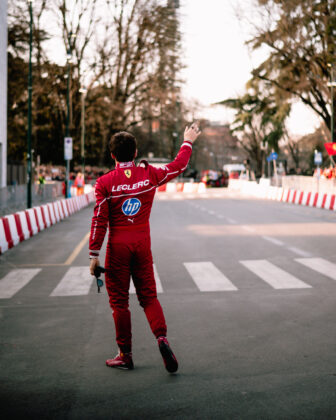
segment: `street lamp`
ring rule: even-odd
[[[28,80],[28,112],[27,121],[28,125],[27,130],[27,208],[32,208],[32,153],[31,146],[32,124],[32,39],[33,19],[32,6],[33,0],[28,0],[29,6],[30,23],[29,44],[29,57]]]
[[[68,40],[67,59],[67,107],[66,130],[66,138],[68,142],[70,135],[70,127],[69,129],[70,121],[70,75],[71,71],[72,51],[72,44],[73,40],[76,36],[70,32]],[[70,198],[69,187],[69,181],[70,163],[70,159],[68,155],[66,158],[66,167],[65,194],[66,198]]]
[[[87,89],[83,87],[78,91],[82,94],[81,97],[81,155],[82,171],[84,177],[85,175],[85,98],[87,93]]]
[[[331,142],[334,142],[334,99],[333,88],[336,87],[336,83],[334,80],[333,69],[333,65],[330,63],[327,64],[330,69],[331,73],[330,74],[330,82],[326,85],[331,88]]]

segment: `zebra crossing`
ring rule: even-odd
[[[265,259],[259,260],[243,260],[239,261],[240,265],[247,269],[251,276],[257,277],[258,280],[267,284],[272,288],[276,290],[285,289],[309,289],[313,287],[301,279],[297,277],[275,264]],[[185,271],[184,277],[189,276],[194,283],[199,292],[236,292],[240,290],[237,287],[214,263],[208,261],[204,262],[188,262],[182,263]],[[81,266],[77,267],[73,266],[68,268],[66,272],[61,279],[48,296],[51,298],[73,296],[85,296],[91,293],[96,293],[94,286],[95,278],[89,275],[87,266]],[[12,298],[24,288],[29,286],[40,273],[43,277],[43,268],[23,268],[12,270],[0,279],[0,300]],[[307,268],[332,280],[336,281],[336,264],[325,259],[321,258],[298,258],[293,260],[299,265]],[[165,289],[164,284],[161,280],[156,266],[154,264],[154,273],[156,281],[158,293],[164,293]],[[131,280],[129,293],[132,294],[137,293]]]

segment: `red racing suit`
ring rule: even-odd
[[[156,188],[184,172],[187,167],[192,151],[192,142],[184,141],[174,161],[161,168],[156,168],[147,164],[136,167],[134,162],[122,162],[117,164],[115,169],[100,177],[97,181],[95,189],[96,203],[92,220],[89,247],[90,256],[98,256],[108,227],[109,231],[105,264],[106,272],[105,276],[107,289],[116,329],[116,338],[119,348],[124,352],[131,351],[131,320],[128,306],[129,296],[130,275],[132,277],[139,301],[144,310],[154,336],[166,335],[167,329],[162,309],[157,297],[150,240],[149,219]]]

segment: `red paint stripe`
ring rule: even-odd
[[[6,240],[8,244],[8,248],[12,248],[14,246],[12,237],[10,229],[8,220],[5,218],[3,218],[3,223]]]
[[[295,190],[293,195],[292,202],[293,203],[295,203],[296,193],[297,195],[297,190]]]
[[[64,212],[60,201],[57,202],[58,209],[60,216],[61,219],[64,219],[65,215],[64,216]]]
[[[63,199],[61,202],[61,205],[63,209],[64,217],[67,217],[67,213],[69,216],[68,208],[67,210],[66,202],[64,203]]]
[[[45,218],[44,208],[41,206],[40,206],[42,218],[44,225],[45,228],[49,227],[47,225],[46,216]]]
[[[301,191],[299,199],[299,204],[302,204],[302,202],[304,191]]]
[[[334,193],[331,197],[331,199],[329,209],[332,210],[333,210],[335,201],[335,197]]]
[[[303,204],[307,206],[309,205],[310,199],[312,193],[310,191],[307,196],[306,203]]]
[[[313,207],[317,207],[316,206],[318,199],[319,193],[315,193],[315,195],[313,203]]]
[[[66,203],[68,210],[68,214],[71,215],[72,213],[70,206],[69,200],[67,198]]]
[[[176,191],[179,192],[183,192],[184,187],[184,183],[177,183],[177,187]]]
[[[322,202],[321,208],[324,208],[327,197],[327,194],[324,194]]]
[[[26,209],[25,214],[27,222],[28,229],[31,237],[32,235],[33,237],[33,232],[30,218],[29,213]]]
[[[53,201],[52,206],[54,213],[56,222],[58,222],[58,220],[59,217],[60,218],[58,210],[56,207],[57,206],[55,202],[54,203]],[[58,216],[58,217],[57,219],[57,214]]]
[[[50,222],[52,226],[53,223],[54,225],[55,223],[52,218],[51,212],[49,204],[47,204],[47,208],[49,213]]]
[[[156,189],[160,192],[165,192],[167,187],[167,184],[165,184],[160,186]]]
[[[18,214],[14,214],[15,224],[16,224],[17,232],[21,243],[24,239],[24,237],[23,230],[21,222],[20,217]]]
[[[287,195],[287,197],[285,201],[288,202],[289,200],[290,195],[291,191],[289,188]]]
[[[41,230],[38,217],[36,209],[34,207],[33,211],[34,209],[34,212],[36,223],[38,230],[39,233]]]

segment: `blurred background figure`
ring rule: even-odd
[[[80,172],[78,172],[74,182],[74,185],[77,189],[77,195],[81,195],[84,194],[84,184],[85,186],[84,175]]]

